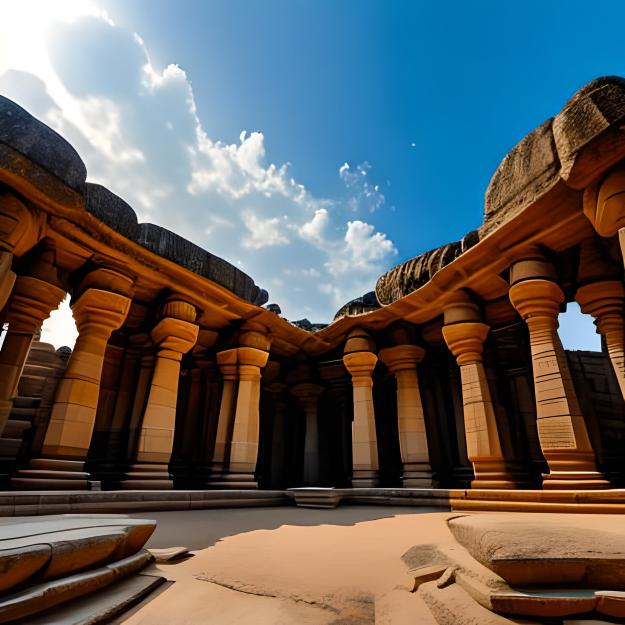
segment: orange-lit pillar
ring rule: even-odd
[[[375,347],[373,342],[365,331],[357,328],[353,330],[348,337],[344,350],[343,363],[351,376],[353,391],[352,457],[352,486],[357,487],[373,487],[379,484],[379,466],[373,395],[373,382],[372,375],[378,359],[377,355],[373,351]]]
[[[538,250],[530,250],[524,259],[514,264],[511,269],[510,301],[526,322],[529,330],[537,410],[537,427],[542,451],[549,468],[549,474],[543,476],[543,487],[553,489],[587,489],[608,488],[608,483],[597,470],[595,457],[575,392],[564,351],[557,332],[560,306],[564,300],[564,294],[556,282],[555,270]]]
[[[475,478],[472,483],[472,488],[515,488],[516,484],[509,472],[502,450],[497,423],[489,386],[482,360],[483,344],[489,331],[489,326],[481,322],[478,308],[464,292],[458,292],[445,310],[445,325],[443,329],[444,340],[455,357],[460,368],[466,439],[468,457],[473,466]]]
[[[395,376],[397,388],[397,413],[399,437],[401,456],[403,466],[402,483],[403,487],[432,487],[432,472],[430,463],[423,408],[417,373],[417,365],[423,358],[426,350],[416,345],[398,345],[393,347],[382,349],[378,355],[380,359]]]
[[[172,488],[173,484],[169,471],[169,464],[173,447],[181,359],[196,343],[199,329],[195,322],[197,314],[194,306],[173,296],[162,308],[160,320],[151,333],[152,340],[156,346],[156,358],[147,400],[140,430],[135,463],[126,477],[123,488]]]

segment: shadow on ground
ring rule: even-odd
[[[435,512],[447,512],[447,508],[424,507],[360,506],[345,506],[332,509],[313,509],[293,507],[241,508],[171,511],[136,513],[129,514],[130,517],[155,519],[158,523],[156,531],[148,542],[146,547],[161,548],[181,545],[193,550],[200,550],[211,546],[226,537],[258,530],[269,530],[276,529],[284,525],[303,526],[335,525],[350,526],[362,522],[409,514],[416,515]]]

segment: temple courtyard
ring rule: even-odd
[[[147,575],[160,575],[173,582],[148,603],[141,604],[116,622],[137,625],[204,624],[275,625],[297,623],[309,625],[388,624],[399,625],[436,623],[419,593],[411,593],[415,584],[415,572],[431,554],[429,545],[441,550],[456,544],[445,521],[459,515],[441,508],[348,506],[330,510],[307,510],[299,508],[271,508],[153,513],[146,515],[158,521],[157,529],[147,544],[147,548],[165,548],[184,544],[192,550],[192,557],[165,564],[154,564],[143,572]],[[502,513],[495,516],[507,521],[528,521],[542,526],[623,529],[620,515],[591,515]],[[520,623],[491,614],[492,620],[483,620],[482,614],[466,610],[449,623]],[[572,615],[570,619],[553,623],[605,623],[613,621],[575,619]]]

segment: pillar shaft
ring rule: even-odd
[[[474,468],[475,478],[472,483],[472,488],[513,488],[517,486],[508,471],[501,447],[496,418],[489,387],[482,361],[483,343],[489,331],[488,325],[478,322],[459,322],[443,327],[443,337],[454,355],[460,368],[465,429],[468,457]]]
[[[425,351],[416,345],[400,345],[381,350],[379,354],[380,359],[395,376],[397,389],[397,417],[401,457],[403,466],[402,483],[403,487],[432,487],[432,472],[430,464],[424,414],[417,372],[417,363],[423,359]]]
[[[238,369],[238,388],[228,470],[228,474],[225,478],[229,486],[253,488],[258,487],[254,476],[258,455],[259,429],[260,411],[259,413],[261,368],[265,366],[268,359],[268,353],[252,347],[241,347],[237,349]]]
[[[511,302],[526,321],[529,329],[537,410],[537,427],[542,451],[551,473],[543,476],[543,488],[604,488],[608,485],[596,468],[595,458],[575,392],[564,351],[557,332],[559,307],[565,296],[557,283],[547,279],[526,279],[513,285],[510,290]]]
[[[230,457],[230,444],[232,437],[236,404],[237,378],[237,349],[221,351],[217,355],[217,362],[222,375],[222,388],[217,427],[211,469],[211,481],[223,479],[224,470],[228,465]]]
[[[352,378],[353,396],[352,452],[353,475],[352,480],[352,485],[358,487],[377,486],[379,481],[379,471],[377,441],[374,407],[372,389],[373,385],[372,374],[378,359],[374,353],[368,352],[354,352],[343,355],[343,361]]]
[[[140,462],[168,463],[171,456],[174,432],[181,358],[194,344],[197,337],[198,327],[191,323],[173,318],[165,318],[152,330],[152,337],[158,348],[146,406],[142,422],[136,459]]]

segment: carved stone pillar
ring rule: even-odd
[[[224,486],[231,488],[257,488],[255,473],[258,455],[260,413],[259,412],[261,369],[266,365],[269,356],[268,352],[252,347],[238,347],[237,351],[238,373],[238,385],[236,406],[227,474],[224,475]]]
[[[374,406],[372,389],[373,385],[372,374],[378,359],[375,353],[371,351],[374,347],[373,342],[365,332],[359,329],[355,329],[350,334],[346,343],[343,362],[352,379],[353,395],[352,454],[353,473],[352,478],[352,486],[357,487],[376,487],[379,482],[379,466]]]
[[[230,444],[233,432],[238,378],[237,373],[237,349],[231,349],[216,353],[217,363],[222,376],[222,388],[216,435],[209,481],[218,483],[222,481],[224,473],[229,464],[230,454]]]
[[[290,392],[297,397],[304,410],[306,421],[304,455],[304,468],[303,473],[304,485],[309,486],[318,486],[320,478],[319,428],[318,421],[318,397],[323,391],[323,387],[312,383],[300,383],[290,389]]]
[[[130,299],[124,295],[95,288],[86,288],[72,306],[72,310],[79,334],[63,378],[58,384],[49,422],[41,451],[43,458],[31,460],[30,468],[21,471],[13,481],[18,488],[65,488],[82,489],[87,488],[90,477],[84,470],[84,463],[90,446],[97,410],[103,362],[107,343],[112,332],[121,326],[129,310]]]
[[[145,410],[143,415],[135,459],[135,463],[127,474],[123,486],[128,489],[137,488],[172,488],[173,484],[169,471],[169,464],[173,447],[181,358],[196,344],[199,328],[195,323],[196,311],[192,305],[184,301],[173,298],[165,303],[161,311],[161,319],[151,331],[151,337],[156,347],[156,358]]]
[[[489,331],[489,326],[479,321],[479,313],[476,305],[471,302],[467,295],[461,292],[445,311],[445,325],[443,329],[444,340],[455,357],[460,368],[467,449],[469,459],[473,465],[475,478],[472,483],[472,488],[515,488],[516,484],[508,470],[502,450],[496,418],[488,382],[482,361],[483,343]]]
[[[0,436],[3,432],[10,414],[19,379],[34,337],[44,320],[48,318],[52,310],[56,309],[65,295],[65,291],[54,284],[31,276],[19,276],[16,280],[11,301],[6,319],[9,325],[0,352]]]
[[[417,373],[417,365],[423,358],[426,350],[416,345],[398,345],[381,350],[378,355],[380,359],[395,376],[397,387],[397,414],[401,456],[403,465],[402,482],[403,487],[432,487],[432,470],[430,464],[423,408]]]
[[[608,488],[608,483],[597,470],[593,451],[572,382],[565,353],[557,333],[559,310],[565,296],[555,280],[554,268],[537,252],[514,265],[511,270],[510,301],[529,326],[533,371],[537,408],[537,426],[542,451],[551,473],[543,476],[543,488],[568,489]]]

